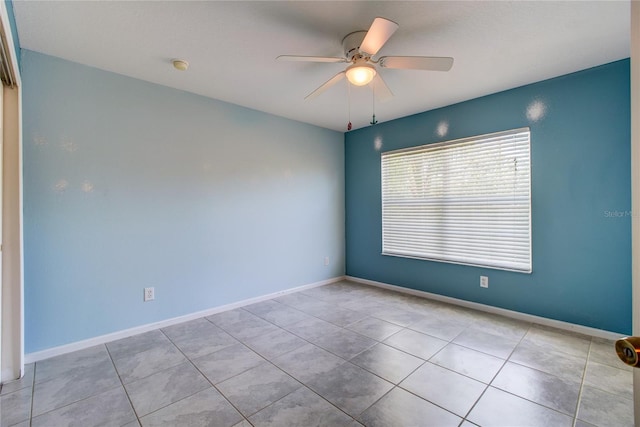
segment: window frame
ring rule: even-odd
[[[424,260],[493,269],[512,271],[521,273],[532,274],[533,268],[532,239],[533,241],[532,228],[532,176],[531,153],[531,131],[529,127],[523,127],[508,130],[463,138],[389,151],[381,153],[381,225],[382,255]],[[442,254],[439,256],[427,256],[417,253],[399,253],[388,248],[385,244],[385,226],[389,227],[389,221],[385,221],[387,217],[385,215],[385,204],[390,205],[386,203],[385,192],[385,160],[405,153],[410,155],[415,154],[427,153],[425,157],[430,153],[443,150],[449,147],[463,147],[463,149],[473,150],[475,144],[489,143],[501,139],[507,141],[514,139],[522,143],[518,138],[522,138],[522,134],[526,134],[526,142],[523,149],[520,145],[516,151],[518,153],[514,159],[514,195],[512,206],[525,206],[527,210],[526,215],[518,215],[514,213],[510,219],[511,230],[516,234],[517,228],[514,224],[526,218],[526,228],[521,228],[520,234],[526,234],[525,238],[521,240],[519,245],[514,245],[526,255],[518,261],[509,261],[509,257],[505,256],[500,260],[494,255],[485,257],[485,261],[493,256],[493,262],[488,263],[474,262],[467,262],[463,260],[457,259],[453,255]],[[526,177],[526,181],[521,180],[518,189],[526,188],[526,194],[522,195],[524,202],[520,201],[518,205],[515,203],[515,187],[520,176],[518,173],[518,160],[526,160],[526,174],[521,174]],[[495,196],[493,200],[485,194],[485,199],[472,200],[468,195],[465,203],[472,205],[479,201],[485,200],[485,203],[478,203],[478,206],[498,206],[508,206],[508,203],[495,201],[500,198]],[[483,148],[488,151],[492,145],[488,147],[478,147],[475,151],[481,154],[481,158],[485,155],[484,161],[490,158],[484,153],[482,153]],[[424,210],[428,206],[424,198],[420,202],[420,196],[412,200],[419,206],[422,202]],[[468,227],[473,227],[469,219],[461,220],[455,219],[451,222],[459,221],[461,225],[469,224]],[[456,234],[451,232],[443,231],[442,235],[448,234],[445,238],[450,239],[451,237],[456,238]],[[423,220],[438,218],[437,214],[433,216],[426,216],[419,217]],[[494,176],[494,183],[499,183],[500,174],[498,171]],[[426,160],[419,164],[423,169],[428,169]],[[494,245],[501,242],[501,239],[497,238],[490,242]],[[442,230],[448,230],[454,228],[450,224]],[[504,155],[500,159],[505,162],[508,155]],[[414,178],[421,173],[419,171],[416,175],[406,174]],[[440,198],[443,200],[447,199],[446,194]],[[430,244],[431,240],[426,243],[422,243],[423,245]],[[440,204],[435,207],[441,206],[445,206],[445,204]],[[483,249],[481,248],[477,253],[481,253]],[[456,252],[453,249],[448,252]],[[432,232],[433,236],[438,233]],[[454,204],[450,202],[449,207]],[[491,247],[491,244],[484,247]],[[510,208],[505,208],[507,212]],[[463,258],[460,254],[458,258]],[[393,225],[398,224],[394,221]],[[444,180],[449,179],[445,177]]]

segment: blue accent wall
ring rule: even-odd
[[[346,223],[347,275],[434,293],[544,317],[626,334],[631,332],[630,70],[629,59],[602,66],[347,133],[345,137]],[[380,153],[387,151],[526,126],[531,128],[532,191],[532,240],[533,274],[526,274],[381,255],[381,208]],[[489,289],[479,287],[479,275],[489,276]]]
[[[24,50],[22,54],[24,179],[25,349],[28,353],[340,276],[345,273],[344,240],[344,141],[343,134],[183,92]],[[143,287],[155,286],[155,301],[143,303]],[[330,266],[324,266],[324,256],[330,257]],[[188,78],[188,74],[176,74],[176,78]]]

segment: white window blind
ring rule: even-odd
[[[382,177],[382,226],[383,254],[464,264],[525,272],[531,272],[530,132],[528,128],[508,131],[383,153],[381,157]]]

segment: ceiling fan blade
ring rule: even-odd
[[[453,64],[453,58],[449,57],[433,57],[411,56],[386,56],[379,59],[378,63],[381,67],[399,69],[412,69],[421,70],[444,71],[449,71]]]
[[[382,77],[378,72],[372,82],[375,97],[377,101],[382,102],[388,101],[390,99],[394,96]]]
[[[347,62],[346,58],[336,57],[309,56],[285,55],[280,55],[275,59],[280,61],[303,62],[315,62],[332,63],[336,63]]]
[[[372,56],[376,54],[399,27],[398,24],[385,18],[377,17],[373,22],[362,42],[360,46],[360,51],[364,52]]]
[[[304,98],[305,100],[312,99],[316,97],[335,84],[345,77],[345,71],[341,71],[319,87],[312,92]]]

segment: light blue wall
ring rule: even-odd
[[[339,276],[344,274],[344,149],[343,134],[76,64],[30,51],[22,51],[24,140],[25,334],[27,353]],[[143,287],[155,286],[156,301],[142,303]],[[330,256],[330,266],[324,267],[324,256]]]
[[[631,333],[630,118],[630,90],[629,59],[596,68],[347,133],[345,138],[347,275],[358,277],[430,292],[545,317],[622,333]],[[524,274],[381,255],[380,151],[384,151],[516,128],[531,127],[532,185],[533,274]],[[479,288],[479,275],[489,275],[489,289]],[[448,133],[441,138],[436,131],[440,123],[448,123]],[[544,107],[542,118],[535,114],[540,108],[529,108],[537,102]]]

